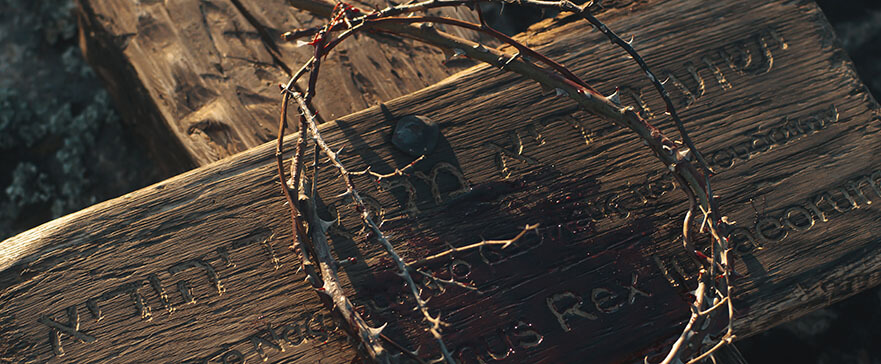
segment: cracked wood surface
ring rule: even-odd
[[[441,136],[434,151],[415,167],[418,173],[377,183],[364,176],[354,181],[384,222],[383,228],[407,261],[484,239],[510,239],[526,224],[541,223],[540,230],[505,250],[484,249],[426,266],[427,274],[456,284],[441,287],[431,278],[422,282],[429,305],[451,325],[444,330],[447,342],[463,362],[634,363],[663,350],[683,327],[696,268],[677,242],[687,202],[655,159],[633,135],[581,111],[569,99],[542,94],[539,85],[487,66],[478,66],[433,86],[324,124],[320,130],[352,171],[368,167],[385,174],[412,161],[388,142],[396,121],[404,115],[419,114],[439,123]],[[856,75],[814,3],[801,1],[726,1],[674,0],[642,2],[630,11],[614,10],[602,16],[622,34],[634,34],[637,48],[668,82],[694,140],[716,169],[715,188],[725,215],[735,222],[734,239],[741,243],[735,299],[737,335],[748,336],[881,283],[879,231],[881,192],[881,112]],[[0,357],[15,362],[348,362],[355,355],[338,329],[333,330],[290,249],[290,222],[276,181],[272,142],[36,228],[0,243]],[[337,196],[344,190],[330,165],[319,158],[319,192],[326,206],[325,218],[340,217],[329,233],[337,258],[357,258],[344,269],[343,282],[356,305],[374,325],[389,322],[386,334],[427,358],[438,354],[388,261],[357,223],[356,212]],[[622,101],[637,108],[667,132],[675,135],[648,83],[628,58],[586,25],[544,22],[523,37],[609,94],[620,86]]]
[[[108,87],[125,119],[134,125],[159,161],[171,173],[206,164],[259,145],[275,138],[274,116],[280,96],[277,86],[312,56],[312,47],[298,47],[296,42],[283,42],[280,34],[292,29],[321,25],[325,20],[295,8],[286,0],[254,1],[227,0],[183,1],[141,1],[81,0],[78,11],[82,48],[87,59]],[[363,34],[357,43],[344,44],[328,58],[318,88],[320,95],[314,102],[327,120],[337,118],[435,83],[473,63],[456,61],[449,67],[442,65],[444,56],[440,50],[410,41],[377,34]],[[462,7],[433,12],[476,22],[474,11]],[[386,6],[384,1],[375,1],[375,5]],[[478,39],[463,31],[462,36]]]

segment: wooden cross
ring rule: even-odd
[[[285,78],[285,69],[306,60],[298,47],[274,41],[276,34],[310,20],[280,0],[263,7],[234,0],[129,3],[81,0],[85,52],[112,90],[127,119],[139,121],[156,156],[166,158],[168,171],[200,166],[170,179],[45,224],[0,243],[0,357],[17,362],[350,362],[356,353],[313,293],[292,249],[289,218],[275,173],[272,139],[278,104],[277,83]],[[396,246],[410,260],[484,239],[509,238],[531,223],[541,226],[507,249],[477,249],[425,267],[424,296],[449,325],[443,332],[461,362],[585,363],[636,362],[665,350],[684,325],[697,268],[677,243],[686,202],[666,171],[633,135],[579,109],[567,98],[544,94],[538,85],[490,66],[476,65],[449,76],[438,51],[372,34],[328,59],[332,70],[316,103],[328,121],[321,131],[351,169],[390,173],[414,160],[390,142],[397,123],[409,114],[428,118],[440,127],[435,147],[412,173],[379,183],[366,174],[356,181]],[[743,338],[881,283],[879,232],[881,189],[881,110],[859,79],[812,1],[652,0],[611,4],[600,16],[622,34],[635,35],[635,46],[665,79],[694,139],[716,171],[715,190],[739,244],[736,332]],[[319,190],[327,220],[337,219],[329,234],[337,258],[355,261],[344,268],[346,289],[363,314],[404,346],[430,356],[436,350],[389,262],[358,224],[331,167],[318,158]],[[626,56],[587,25],[563,17],[536,24],[519,38],[569,67],[606,93],[620,89],[620,98],[665,130],[673,130],[651,85]]]

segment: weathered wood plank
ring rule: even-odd
[[[291,29],[321,25],[324,20],[295,8],[286,0],[247,2],[238,0],[121,2],[112,0],[81,0],[79,10],[82,48],[87,59],[108,86],[124,118],[132,122],[157,156],[156,160],[169,163],[169,170],[183,171],[197,165],[203,165],[269,141],[274,137],[274,116],[277,107],[278,85],[312,55],[312,47],[297,47],[297,42],[283,42],[279,35]],[[391,37],[371,34],[359,37],[361,42],[345,44],[328,59],[318,88],[324,91],[314,102],[319,109],[328,111],[324,118],[336,118],[433,84],[473,63],[465,62],[443,66],[444,55],[438,49]],[[443,14],[476,21],[475,13],[463,8],[441,10]],[[386,6],[385,1],[373,1],[374,5]]]
[[[484,238],[512,237],[526,223],[542,223],[540,231],[507,250],[482,250],[428,268],[438,274],[477,289],[425,287],[431,304],[450,324],[444,335],[463,362],[492,361],[543,363],[634,362],[660,349],[682,326],[695,270],[676,241],[685,209],[684,197],[672,186],[668,174],[633,136],[581,111],[565,98],[541,95],[539,86],[489,67],[479,67],[429,88],[323,125],[322,132],[351,168],[389,172],[412,161],[389,144],[392,127],[400,117],[417,113],[440,123],[442,136],[435,151],[416,167],[421,173],[379,185],[365,177],[355,182],[382,212],[383,226],[407,260]],[[637,47],[662,74],[669,72],[691,134],[718,171],[716,189],[726,215],[737,223],[736,239],[744,243],[736,299],[738,334],[749,335],[880,283],[878,235],[881,166],[879,109],[833,42],[820,11],[810,2],[768,1],[757,2],[677,0],[643,3],[631,13],[613,11],[605,15],[623,34],[635,34]],[[57,331],[67,361],[232,362],[240,354],[248,361],[344,362],[354,356],[339,332],[321,328],[320,308],[289,248],[290,226],[276,182],[271,144],[262,146],[52,222],[0,243],[0,325],[3,355],[16,361],[59,361],[49,341]],[[320,194],[341,219],[331,235],[336,255],[358,259],[346,269],[346,286],[373,323],[390,322],[385,333],[428,356],[437,352],[382,253],[357,226],[354,211],[336,197],[342,189],[327,162],[320,163]],[[646,114],[669,131],[649,84],[620,52],[582,24],[565,24],[551,30],[537,27],[528,40],[608,92],[622,86],[626,103],[647,102]],[[79,315],[78,329],[69,321],[68,308]],[[276,350],[271,332],[280,336]]]

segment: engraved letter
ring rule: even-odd
[[[627,187],[633,195],[635,195],[642,204],[642,205],[646,205],[648,202],[648,200],[645,195],[642,194],[639,190],[638,186],[633,186],[628,180]]]
[[[812,116],[801,117],[796,121],[796,125],[807,134],[811,134],[818,131],[823,129],[825,127],[823,120],[815,116],[811,115]]]
[[[580,204],[585,208],[576,210],[577,216],[585,216],[594,222],[598,222],[602,220],[607,216],[604,210],[605,210],[604,205],[597,200],[586,200]]]
[[[107,301],[112,299],[120,295],[127,293],[135,306],[136,312],[141,318],[148,321],[152,319],[151,310],[146,304],[145,300],[138,291],[144,282],[141,281],[124,284],[110,291],[104,293],[97,297],[89,298],[86,303],[88,309],[97,322],[104,318],[98,302]]]
[[[626,94],[630,95],[631,99],[635,102],[637,107],[639,116],[646,120],[654,118],[654,114],[649,107],[649,106],[643,99],[643,91],[628,87],[624,87],[620,90]]]
[[[498,361],[503,360],[510,356],[514,351],[513,344],[505,337],[506,335],[501,330],[497,330],[497,335],[492,335],[484,336],[483,340],[486,345],[487,352],[492,360]],[[494,344],[495,341],[502,345],[498,348],[498,352],[494,352],[493,346],[499,346]]]
[[[746,48],[743,43],[739,43],[734,46],[736,54],[732,55],[727,52],[724,47],[718,49],[718,51],[721,58],[726,61],[730,69],[740,74],[743,74],[743,69],[751,64],[751,54],[745,50]]]
[[[225,353],[221,358],[223,364],[244,364],[244,355],[239,351],[234,349]]]
[[[460,170],[451,164],[444,162],[439,162],[431,169],[430,176],[418,171],[414,173],[415,176],[427,182],[431,187],[431,191],[436,203],[441,204],[444,199],[441,193],[440,181],[438,179],[441,172],[444,172],[456,178],[459,187],[447,193],[447,198],[453,198],[464,193],[471,191],[470,187],[464,176]],[[522,145],[519,150],[522,152]],[[519,140],[519,136],[518,134],[517,140]]]
[[[751,147],[752,141],[745,142],[739,143],[728,148],[733,152],[734,156],[744,161],[749,160],[752,153]],[[742,152],[737,149],[742,148]]]
[[[190,268],[200,268],[205,270],[209,280],[213,285],[219,295],[221,295],[225,290],[214,268],[206,262],[200,259],[195,259],[180,263],[168,269],[170,274],[174,274]],[[195,298],[193,297],[191,287],[188,281],[184,280],[181,280],[176,283],[185,303],[195,303]]]
[[[66,324],[59,323],[46,315],[40,315],[37,321],[51,328],[49,336],[51,345],[56,356],[63,356],[64,352],[60,338],[60,334],[64,333],[85,343],[91,343],[96,341],[96,338],[92,336],[79,331],[79,318],[76,306],[71,305],[66,310],[68,321]]]
[[[825,115],[822,115],[822,111],[821,113],[821,117],[825,116],[824,122],[828,124],[834,123],[838,121],[839,121],[839,113],[836,106],[832,103],[826,111],[825,110]]]
[[[825,222],[829,221],[824,210],[820,209],[819,204],[822,203],[825,198],[824,193],[822,193],[812,198],[807,200],[807,206],[817,217],[820,221]]]
[[[404,189],[406,196],[404,200],[406,204],[405,213],[415,214],[419,212],[416,202],[417,195],[415,188],[409,179],[403,178],[392,180],[381,179],[378,184],[382,190],[390,193],[393,189],[400,187]]]
[[[543,340],[543,336],[532,328],[532,325],[524,321],[520,320],[515,325],[512,331],[513,336],[518,339],[516,344],[522,348],[527,349],[538,346]]]
[[[510,143],[511,143],[510,147],[506,147],[493,142],[485,142],[484,146],[496,152],[495,159],[500,172],[503,178],[507,178],[511,176],[511,172],[507,166],[506,157],[519,161],[528,165],[536,165],[540,163],[537,160],[524,154],[523,153],[523,144],[520,135],[515,131],[509,133]]]
[[[284,348],[281,344],[281,340],[274,330],[270,327],[267,327],[266,329],[257,334],[250,336],[249,339],[255,350],[264,361],[268,361],[268,356],[263,348],[265,346],[271,347],[276,350],[283,352],[285,352]],[[259,336],[266,333],[269,333],[269,339]]]
[[[727,149],[723,149],[713,153],[711,157],[712,162],[717,166],[724,168],[730,168],[734,164],[732,155]]]
[[[776,145],[781,145],[785,144],[788,140],[789,136],[787,128],[783,127],[775,127],[770,130],[766,135],[767,139],[772,143]]]
[[[620,302],[616,304],[609,305],[610,302],[615,300],[618,296],[611,291],[605,288],[594,288],[591,293],[591,299],[598,311],[605,313],[613,313],[619,310],[623,306],[625,302]]]
[[[558,293],[546,298],[548,308],[557,319],[564,331],[571,331],[571,329],[567,322],[567,317],[577,316],[592,320],[596,320],[597,316],[583,311],[580,309],[583,303],[582,298],[571,292],[566,292]],[[568,303],[565,309],[558,308],[557,303],[567,301]]]
[[[456,259],[451,262],[449,266],[449,270],[451,275],[454,280],[464,280],[470,275],[472,267],[470,263],[460,259]]]
[[[540,146],[545,144],[544,136],[541,133],[540,129],[544,129],[545,126],[540,123],[536,122],[532,122],[532,123],[528,125],[525,129],[525,133],[533,138],[538,145]]]
[[[723,91],[730,88],[731,90],[732,86],[725,77],[723,73],[707,56],[703,56],[702,60],[708,67],[713,73],[717,81],[721,87]]]
[[[174,308],[170,302],[166,293],[166,292],[162,286],[161,283],[156,274],[149,274],[147,278],[152,288],[159,298],[161,305],[166,309],[168,313],[172,313],[174,310]]]
[[[756,37],[756,41],[760,47],[762,52],[764,56],[764,61],[761,67],[751,70],[746,71],[757,75],[759,74],[763,74],[768,72],[772,69],[774,60],[773,55],[768,44],[767,39],[765,34],[760,34]]]
[[[801,232],[810,229],[815,224],[814,218],[808,210],[800,206],[791,206],[783,213],[783,220],[785,224],[789,229]],[[802,215],[800,220],[804,223],[798,223],[795,218],[793,220],[794,215]]]
[[[767,32],[777,43],[780,48],[784,50],[788,49],[788,45],[785,41],[785,40],[776,30],[772,29],[768,29]]]
[[[317,338],[322,342],[327,340],[329,336],[328,333],[332,331],[332,329],[328,330],[328,329],[324,323],[325,317],[324,313],[318,312],[309,315],[308,313],[304,315],[309,317],[305,321],[305,335],[310,338],[314,339]],[[314,322],[321,326],[317,329],[313,329],[312,326],[313,321]]]
[[[862,190],[863,186],[871,186],[875,191],[877,195],[881,196],[881,191],[877,191],[877,185],[875,185],[869,176],[864,176],[848,182],[848,186],[851,190],[855,192],[857,196],[862,202],[862,203],[867,205],[872,204],[872,201],[864,194]]]
[[[288,344],[296,346],[301,344],[305,339],[302,334],[298,323],[294,322],[294,323],[282,326],[280,329],[281,333],[280,335]]]
[[[377,199],[363,192],[361,195],[369,211],[373,218],[377,219],[376,223],[381,225],[386,217],[386,209],[382,207],[382,206]],[[338,221],[342,221],[342,219],[338,219]]]
[[[220,257],[222,262],[228,267],[232,267],[235,268],[237,264],[232,263],[232,262],[230,258],[229,252],[227,248],[221,246],[216,249],[216,251]]]
[[[759,75],[769,72],[773,66],[773,55],[768,44],[766,34],[759,34],[753,39],[763,57],[761,63],[756,62],[754,65],[752,50],[744,40],[734,45],[736,56],[730,56],[723,48],[718,51],[723,59],[727,60],[729,67],[733,70],[741,74],[746,73],[754,75]]]
[[[585,128],[581,121],[571,116],[564,117],[569,124],[571,126],[580,133],[586,145],[590,145],[593,140],[593,133],[589,129]]]
[[[825,192],[825,194],[828,198],[835,210],[842,213],[849,211],[855,208],[859,208],[859,205],[857,203],[850,195],[844,187],[840,187],[832,190],[833,191],[838,190],[847,201],[840,205],[838,201],[835,200],[829,192]]]
[[[604,206],[605,216],[608,217],[612,216],[612,214],[618,214],[622,218],[626,218],[630,216],[630,211],[626,210],[622,205],[618,203],[619,196],[614,193],[610,193],[606,196]]]
[[[755,249],[763,249],[762,245],[758,243],[752,233],[748,229],[741,227],[737,227],[731,231],[730,236],[732,240],[733,246],[735,246],[738,252],[743,253],[748,253]],[[740,236],[744,238],[743,240],[734,240],[735,236]]]
[[[272,245],[272,241],[274,237],[274,233],[266,239],[260,241],[260,243],[263,248],[268,258],[269,257],[273,264],[275,270],[280,269],[281,265],[280,260],[277,255]],[[220,284],[219,280],[213,280],[211,281],[217,285],[218,293],[222,295],[223,288],[219,286]],[[209,272],[213,271],[213,268],[210,268]],[[210,277],[212,273],[209,273],[209,277]],[[214,273],[215,279],[216,277],[216,273]]]
[[[700,95],[696,97],[693,92],[676,77],[672,72],[667,71],[663,73],[673,84],[680,92],[684,96],[684,100],[680,104],[683,108],[687,107],[693,104]],[[694,92],[700,92],[701,95],[704,91],[700,88]],[[702,86],[702,82],[701,84],[698,86]]]
[[[881,197],[881,188],[879,188],[879,180],[881,180],[881,170],[877,170],[873,172],[874,173],[870,176],[869,181],[869,182],[878,197]]]
[[[767,151],[770,149],[770,145],[769,141],[767,137],[762,135],[753,135],[753,139],[751,141],[750,149],[751,153],[759,153]]]
[[[686,69],[696,83],[698,88],[693,92],[696,94],[696,98],[699,98],[704,95],[705,91],[705,83],[703,79],[700,75],[694,64],[691,62],[686,62],[685,65]]]
[[[648,182],[645,185],[647,189],[648,193],[646,196],[652,199],[657,199],[661,197],[665,193],[674,189],[672,173],[665,173],[660,176],[662,177]]]
[[[679,286],[679,284],[672,275],[667,267],[663,262],[658,256],[653,256],[654,261],[671,286],[675,288]]]
[[[788,116],[784,116],[783,120],[781,122],[781,127],[786,129],[792,139],[793,138],[799,136],[805,133],[798,124],[797,120],[791,120]]]
[[[755,230],[759,238],[767,243],[778,242],[782,241],[788,234],[780,220],[778,219],[767,217],[763,217],[756,222],[755,226]],[[777,231],[777,233],[773,233],[767,228],[772,228]]]
[[[632,278],[631,283],[629,287],[626,287],[629,293],[627,302],[628,301],[631,305],[635,303],[636,297],[637,295],[641,295],[645,297],[650,297],[652,294],[638,289],[636,286],[638,282],[638,275],[636,272],[632,272]]]

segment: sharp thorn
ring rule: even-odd
[[[330,221],[326,221],[319,218],[318,220],[319,228],[322,232],[326,232],[335,222],[336,224],[336,219]]]
[[[619,93],[619,89],[617,87],[615,91],[615,92],[608,96],[607,99],[616,105],[620,107],[621,105]]]
[[[368,329],[372,336],[377,336],[387,327],[388,323],[384,323],[382,326],[375,328],[370,328]]]

